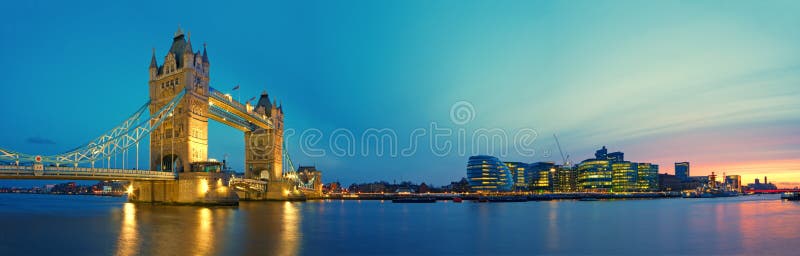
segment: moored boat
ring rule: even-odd
[[[459,197],[454,197],[452,201],[455,203],[460,203],[464,200],[463,199]]]
[[[800,193],[796,192],[786,192],[782,194],[781,195],[781,199],[784,199],[790,201],[800,201]]]

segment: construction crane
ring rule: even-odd
[[[566,158],[563,152],[556,134],[553,134],[554,137],[558,148],[562,158],[563,164],[564,166],[568,166],[571,164],[568,162],[569,156],[567,153]]]

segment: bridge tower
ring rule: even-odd
[[[186,36],[179,27],[174,35],[171,47],[164,58],[163,65],[158,65],[154,49],[149,69],[149,93],[151,101],[150,108],[151,114],[158,110],[182,90],[188,89],[185,95],[171,116],[164,121],[150,136],[150,169],[155,170],[180,173],[190,171],[190,162],[207,161],[208,139],[208,123],[209,65],[208,56],[204,45],[203,51],[193,52],[190,34]]]
[[[282,106],[278,105],[275,101],[270,102],[269,94],[263,92],[253,110],[262,115],[266,115],[274,125],[274,129],[266,129],[258,128],[253,131],[245,131],[245,148],[246,153],[245,168],[246,178],[255,179],[266,179],[272,181],[276,181],[282,177],[283,163],[283,114]]]

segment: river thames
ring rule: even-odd
[[[800,203],[779,200],[778,195],[756,195],[731,198],[594,201],[562,201],[507,203],[439,202],[432,204],[396,204],[386,201],[243,202],[238,208],[213,208],[182,206],[159,206],[126,203],[125,198],[12,194],[0,194],[0,255],[31,255],[54,254],[83,255],[312,255],[335,254],[358,255],[410,254],[481,255],[578,254],[613,255],[680,254],[704,255],[713,254],[784,255],[795,254],[800,236]]]

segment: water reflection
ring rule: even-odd
[[[800,204],[788,201],[775,202],[763,200],[759,202],[744,203],[735,205],[738,210],[738,219],[739,229],[742,239],[742,253],[752,255],[777,255],[785,253],[785,247],[792,246],[784,241],[796,241],[800,240],[800,232],[798,232],[798,223],[800,223],[800,215],[786,213],[796,212]]]
[[[138,231],[136,225],[136,206],[132,203],[125,203],[123,207],[123,221],[121,227],[120,235],[118,239],[118,244],[116,254],[120,256],[134,255],[138,253],[138,243],[139,237]]]
[[[218,250],[231,246],[235,246],[234,237],[224,236],[236,221],[232,215],[236,212],[236,208],[218,208],[161,206],[142,204],[125,203],[122,208],[122,221],[116,247],[115,254],[120,256],[145,254],[172,255],[209,255],[218,254]]]
[[[304,203],[282,202],[241,202],[235,219],[237,232],[232,236],[238,238],[232,241],[228,239],[228,245],[237,247],[237,249],[223,254],[251,254],[274,255],[298,255],[302,246],[303,233],[302,228],[302,211]]]
[[[299,246],[299,238],[301,237],[301,233],[298,228],[300,223],[301,218],[298,212],[297,206],[290,202],[284,202],[283,206],[282,227],[283,233],[278,235],[281,239],[281,246],[278,255],[293,255],[297,254]]]
[[[63,197],[43,198],[45,206],[31,210],[31,200],[3,200],[0,196],[0,225],[7,236],[0,240],[0,255],[85,254],[88,247],[98,254],[129,255],[322,255],[327,254],[364,255],[394,252],[401,254],[472,254],[495,255],[528,253],[577,255],[586,254],[611,255],[628,254],[645,255],[662,254],[685,255],[793,255],[800,233],[800,203],[781,201],[775,196],[755,196],[713,199],[676,199],[606,202],[585,202],[563,201],[497,204],[466,203],[462,204],[439,203],[422,205],[381,203],[377,201],[292,202],[244,202],[237,208],[176,207],[118,202],[107,203],[104,198],[80,202],[90,206],[75,207],[73,202],[60,204]],[[41,241],[48,241],[48,246],[40,246]],[[87,235],[75,235],[76,229]],[[59,210],[53,215],[53,205]]]
[[[196,245],[194,250],[193,255],[210,255],[211,247],[213,245],[212,220],[212,211],[208,208],[200,208],[197,212],[197,229],[195,233],[195,241]]]
[[[559,202],[551,201],[548,204],[549,208],[548,215],[548,232],[546,236],[547,242],[547,247],[552,251],[556,251],[560,242],[559,239],[559,227],[558,223],[559,223],[558,213],[559,209]]]

